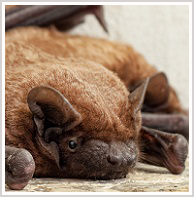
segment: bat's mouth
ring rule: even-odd
[[[115,166],[114,168],[114,165],[109,168],[107,166],[107,169],[102,169],[101,171],[99,170],[90,177],[89,178],[93,179],[102,180],[119,179],[126,178],[127,174],[131,172],[133,172],[135,166],[137,162],[137,161],[136,157],[132,162],[129,163],[131,164],[123,164],[120,166]]]
[[[70,175],[67,177],[76,178],[86,179],[99,180],[106,180],[117,179],[121,179],[126,178],[127,174],[132,171],[134,170],[132,168],[128,168],[128,169],[117,170],[113,170],[107,171],[105,173],[105,170],[101,171],[97,170],[94,172],[90,172],[89,174],[89,170],[87,173],[83,173],[77,176],[78,175]]]
[[[117,179],[121,179],[126,178],[127,174],[131,172],[133,169],[134,168],[130,168],[126,169],[111,171],[104,173],[106,172],[98,172],[98,173],[93,175],[93,176],[87,178],[98,180],[106,180]]]
[[[94,162],[88,161],[88,163],[81,163],[84,165],[79,164],[78,166],[74,167],[73,166],[73,170],[70,170],[69,173],[65,170],[65,174],[68,173],[68,177],[74,178],[89,179],[98,180],[102,180],[119,179],[126,178],[127,174],[131,172],[133,172],[135,166],[138,160],[137,158],[138,158],[137,154],[133,154],[135,155],[134,157],[127,160],[127,159],[122,160],[122,162],[118,163],[112,159],[110,163],[109,161],[106,162],[102,160],[99,160]]]

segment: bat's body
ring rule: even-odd
[[[133,87],[137,83],[142,80],[159,72],[145,60],[143,56],[134,50],[131,46],[119,43],[115,43],[104,39],[99,39],[91,38],[86,36],[82,36],[66,34],[51,29],[29,28],[21,28],[19,32],[17,29],[7,33],[8,40],[9,39],[22,41],[33,46],[37,47],[45,52],[55,56],[64,58],[69,57],[81,57],[101,64],[110,70],[118,74],[119,77],[129,89]],[[165,112],[174,113],[183,111],[174,90],[171,87],[168,100],[168,105],[164,110]]]
[[[180,114],[184,112],[173,89],[169,87],[165,76],[157,71],[153,66],[149,65],[141,55],[137,53],[129,46],[100,39],[64,34],[52,29],[30,28],[20,28],[6,33],[6,106],[6,145],[28,150],[32,157],[28,156],[24,169],[28,169],[26,181],[21,179],[19,187],[8,175],[7,183],[11,188],[20,189],[26,184],[35,169],[34,175],[40,177],[74,177],[108,179],[125,177],[141,156],[141,147],[144,139],[150,140],[151,145],[159,143],[162,147],[169,144],[167,151],[177,156],[171,164],[166,165],[170,159],[164,157],[165,162],[160,161],[157,154],[147,159],[167,168],[174,173],[181,173],[184,168],[184,163],[187,153],[187,142],[182,135],[158,133],[154,135],[142,127],[141,115],[140,111],[143,104],[145,111]],[[7,161],[13,150],[7,146]],[[165,143],[160,142],[156,136],[163,136]],[[150,81],[145,79],[150,76]],[[150,151],[147,146],[145,151]],[[11,166],[7,166],[8,172]],[[155,149],[155,153],[160,150]]]

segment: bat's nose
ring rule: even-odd
[[[114,155],[108,155],[107,157],[107,161],[111,164],[116,166],[120,166],[121,162],[122,162],[122,158],[118,156]]]

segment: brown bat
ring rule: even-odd
[[[67,177],[101,179],[109,179],[124,178],[134,167],[138,161],[165,167],[172,173],[179,174],[184,170],[184,164],[188,151],[188,117],[185,111],[181,106],[174,90],[169,86],[166,76],[147,63],[145,59],[130,46],[101,39],[62,33],[55,29],[32,27],[27,28],[19,28],[6,32],[5,45],[5,63],[6,67],[5,80],[5,103],[6,107],[5,116],[5,136],[6,140],[5,155],[6,184],[13,189],[21,189],[26,186],[32,176],[41,177]],[[175,120],[173,125],[169,119]],[[181,125],[176,128],[177,121]]]

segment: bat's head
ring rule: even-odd
[[[136,143],[132,140],[126,141],[128,142],[116,141],[112,140],[108,141],[92,138],[88,138],[84,135],[81,135],[76,132],[68,136],[61,139],[60,144],[60,156],[62,159],[60,164],[62,167],[64,172],[68,174],[68,176],[73,177],[85,178],[102,179],[107,179],[124,178],[127,174],[135,165],[138,157],[138,148]]]
[[[93,105],[89,105],[89,110],[87,110],[87,106],[80,108],[70,103],[69,99],[67,100],[64,95],[52,87],[44,86],[39,86],[32,89],[28,95],[28,101],[29,107],[34,116],[34,121],[42,147],[48,151],[52,159],[55,160],[61,171],[61,177],[69,177],[86,178],[103,179],[122,178],[126,176],[128,172],[132,170],[138,159],[139,152],[138,141],[138,134],[141,127],[141,121],[140,110],[144,97],[148,81],[147,79],[146,81],[131,93],[132,94],[127,93],[126,102],[120,102],[120,106],[113,106],[110,101],[109,106],[105,107],[94,107]],[[85,101],[81,101],[83,105]],[[100,115],[98,113],[100,109]]]

